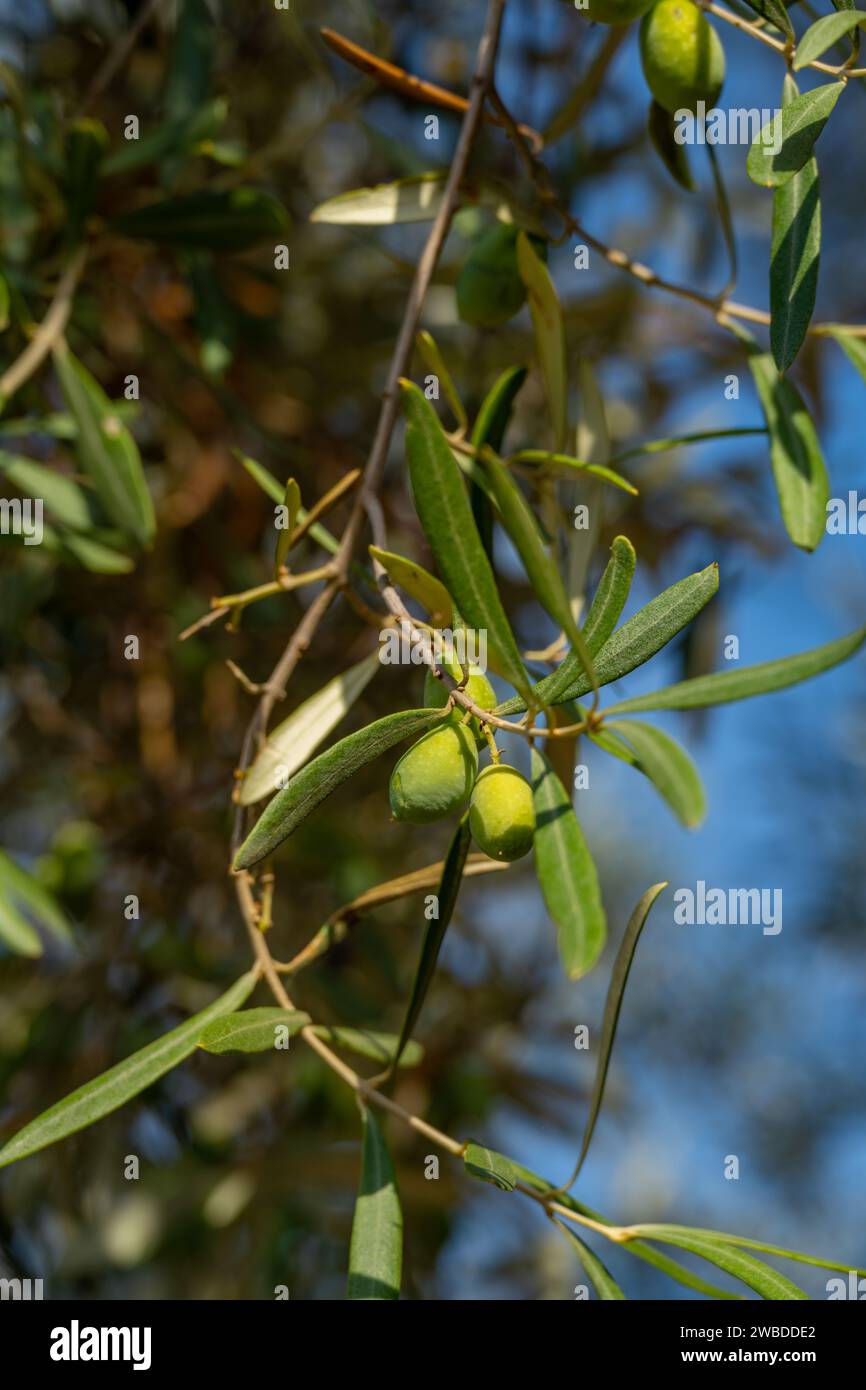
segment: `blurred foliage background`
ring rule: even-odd
[[[67,330],[69,345],[116,401],[135,373],[141,399],[125,406],[157,508],[157,539],[127,573],[106,575],[4,537],[0,555],[0,845],[56,895],[74,925],[75,948],[0,959],[0,1128],[6,1136],[48,1104],[199,1008],[244,969],[249,955],[226,868],[231,780],[251,702],[224,662],[265,678],[310,594],[256,604],[236,634],[212,626],[182,644],[177,635],[206,610],[211,596],[267,580],[273,562],[272,507],[235,459],[238,448],[300,484],[307,505],[365,458],[423,227],[374,230],[309,225],[312,208],[342,190],[448,164],[457,122],[441,112],[439,141],[424,140],[425,113],[335,62],[317,33],[327,23],[424,77],[464,90],[483,16],[483,3],[212,4],[122,4],[107,0],[0,0],[0,250],[13,308],[2,346],[4,367],[23,349],[25,320],[43,317],[64,257],[70,194],[63,131],[82,112],[104,124],[117,167],[100,179],[87,225],[90,253]],[[614,1218],[714,1225],[862,1264],[866,1258],[862,834],[863,669],[853,665],[813,686],[680,725],[708,778],[712,816],[696,838],[668,823],[630,771],[592,757],[592,789],[578,805],[600,866],[613,940],[599,970],[577,986],[564,983],[531,867],[466,885],[420,1030],[426,1061],[400,1079],[395,1097],[453,1135],[480,1138],[560,1181],[568,1171],[583,1121],[593,1061],[572,1047],[576,1024],[598,1025],[613,947],[632,904],[650,882],[784,886],[785,928],[775,940],[749,928],[675,928],[667,896],[640,945],[602,1121],[580,1194]],[[130,1107],[0,1177],[0,1274],[45,1277],[51,1298],[268,1298],[283,1283],[294,1298],[342,1298],[358,1158],[358,1112],[347,1089],[298,1044],[287,1059],[194,1057]],[[739,634],[744,661],[790,653],[848,630],[863,612],[864,565],[857,537],[827,539],[815,557],[795,553],[783,534],[761,438],[651,456],[631,468],[641,497],[609,496],[594,576],[618,530],[633,539],[640,563],[632,605],[716,558],[722,592],[685,638],[629,689],[716,667],[725,633]],[[595,358],[617,445],[697,429],[760,423],[738,345],[697,308],[649,291],[592,257],[589,272],[575,272],[568,241],[549,260],[567,310],[570,359]],[[592,231],[685,282],[714,290],[727,275],[708,169],[697,159],[698,192],[679,191],[649,149],[634,31],[627,33],[586,112],[549,150],[559,189]],[[530,1205],[468,1181],[444,1158],[437,1182],[424,1179],[425,1143],[390,1127],[406,1217],[405,1295],[420,1298],[569,1298],[579,1278],[571,1250]],[[341,903],[374,883],[441,857],[449,828],[419,832],[389,821],[383,765],[344,786],[279,852],[273,952],[287,959]],[[381,910],[297,984],[296,1000],[318,1020],[398,1030],[423,924],[420,898]],[[291,216],[289,271],[276,271],[270,245],[239,254],[181,253],[112,234],[109,220],[162,194],[254,186],[272,194]],[[498,84],[518,118],[541,128],[564,106],[609,37],[557,0],[515,0],[508,6]],[[862,197],[866,150],[854,137],[866,97],[859,89],[821,140],[825,251],[817,318],[863,321]],[[453,284],[486,213],[460,212],[423,316],[472,408],[504,365],[532,360],[529,314],[493,333],[458,324]],[[837,496],[857,483],[864,387],[832,342],[809,339],[794,374],[815,408]],[[74,475],[58,385],[48,361],[4,409],[0,446]],[[746,181],[742,148],[720,151],[741,242],[740,300],[765,305],[770,197]],[[343,603],[333,608],[292,683],[289,708],[370,649],[371,633]],[[773,55],[728,29],[729,104],[774,105],[783,74]],[[425,559],[396,439],[383,496],[391,548]],[[498,554],[501,587],[523,643],[538,648],[553,636],[505,545]],[[352,714],[349,728],[420,699],[420,673],[383,668]],[[636,1297],[686,1297],[688,1293],[616,1251],[610,1267]],[[542,385],[534,372],[519,399],[512,444],[542,447]],[[504,138],[488,128],[473,163],[520,190],[522,175]],[[133,113],[157,156],[129,162],[123,122]],[[136,23],[136,44],[113,70],[104,66]],[[824,1276],[800,1269],[795,1277],[821,1298]],[[741,399],[723,399],[727,373],[741,373]],[[740,1156],[740,1182],[722,1179],[727,1154]],[[140,1156],[140,1179],[124,1178],[126,1156]],[[140,638],[140,659],[124,659],[128,635]],[[128,894],[141,899],[137,920],[123,913]]]

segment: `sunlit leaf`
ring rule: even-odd
[[[789,180],[810,158],[815,143],[844,88],[845,83],[837,82],[819,86],[795,98],[760,131],[749,152],[746,165],[749,176],[756,184],[769,187],[777,187]]]
[[[835,340],[843,350],[851,363],[857,369],[866,384],[866,340],[845,332],[840,329],[833,328],[832,335]]]
[[[253,990],[257,979],[256,972],[249,971],[208,1007],[154,1042],[141,1049],[48,1109],[18,1132],[0,1151],[0,1167],[28,1156],[90,1125],[123,1105],[193,1053],[202,1031],[212,1019],[239,1008]]]
[[[444,716],[442,710],[420,709],[393,713],[344,738],[306,765],[274,796],[239,849],[235,859],[235,869],[249,869],[281,844],[311,812],[340,785],[361,768],[404,739],[422,734]]]
[[[503,1191],[513,1191],[518,1178],[516,1166],[504,1155],[474,1142],[470,1141],[464,1150],[463,1159],[467,1173],[493,1185]]]
[[[781,32],[785,38],[793,40],[794,36],[794,31],[783,0],[745,0],[750,8]]]
[[[0,851],[0,900],[10,907],[20,909],[33,921],[65,945],[72,943],[72,932],[65,913],[53,897],[34,876],[25,870],[3,851]]]
[[[459,425],[465,429],[468,424],[467,415],[453,380],[436,341],[428,331],[422,329],[416,336],[416,346],[426,366],[436,377],[452,412]]]
[[[771,348],[778,370],[784,372],[795,359],[804,339],[814,310],[819,268],[821,233],[821,213],[817,162],[813,155],[791,179],[775,190],[773,204],[770,274]],[[799,93],[791,74],[786,74],[783,93],[783,105],[788,105]]]
[[[807,29],[797,43],[792,68],[797,71],[811,63],[845,35],[859,26],[866,24],[866,11],[847,9],[819,18]]]
[[[624,741],[634,754],[636,767],[644,773],[667,802],[683,825],[692,829],[701,824],[706,814],[706,797],[698,772],[686,751],[669,735],[651,725],[632,720],[612,722],[606,719],[603,731]]]
[[[624,536],[616,536],[611,545],[611,555],[600,580],[582,628],[584,640],[594,656],[606,642],[615,628],[628,599],[636,564],[636,553],[630,541]]]
[[[377,650],[333,679],[294,710],[290,716],[271,731],[255,760],[240,784],[240,800],[243,805],[250,805],[277,790],[309,757],[348,712],[379,668],[379,655]]]
[[[560,953],[566,974],[576,980],[593,968],[603,948],[606,938],[606,923],[596,869],[568,795],[547,758],[537,750],[532,749],[532,785],[536,824],[534,845],[538,877],[548,910],[557,927]]]
[[[525,449],[515,455],[512,461],[537,465],[548,471],[576,474],[580,477],[596,478],[632,495],[638,495],[638,488],[621,475],[605,465],[595,463],[570,455],[545,450]]]
[[[626,1296],[597,1255],[579,1238],[574,1230],[558,1218],[554,1218],[555,1224],[564,1234],[576,1250],[582,1265],[600,1300],[624,1300]]]
[[[695,708],[726,703],[783,689],[815,676],[846,660],[860,649],[866,639],[866,627],[861,627],[847,636],[787,658],[782,658],[739,669],[697,677],[656,691],[622,700],[605,712],[607,716],[650,710]]]
[[[403,1221],[393,1166],[379,1123],[368,1108],[363,1110],[363,1140],[360,1184],[356,1201],[350,1248],[348,1295],[350,1300],[395,1300],[399,1298],[402,1268]]]
[[[631,1228],[644,1239],[672,1245],[698,1255],[739,1280],[768,1300],[805,1300],[809,1296],[776,1270],[726,1243],[703,1232],[684,1227],[646,1224]]]
[[[307,1013],[275,1007],[261,1007],[229,1013],[212,1020],[201,1031],[197,1039],[197,1047],[214,1054],[238,1053],[257,1053],[272,1050],[285,1050],[286,1041],[312,1021]]]
[[[434,625],[451,626],[453,607],[452,600],[445,587],[438,579],[414,561],[372,545],[368,548],[370,555],[384,567],[392,581],[423,606]]]

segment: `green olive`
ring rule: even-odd
[[[517,259],[517,228],[511,225],[499,224],[484,234],[475,242],[459,275],[457,286],[457,301],[459,317],[466,323],[477,326],[494,327],[506,323],[521,309],[526,299],[526,290],[518,270]],[[546,258],[546,243],[532,237],[533,246]]]
[[[490,857],[496,860],[510,862],[524,856],[531,848],[535,826],[535,819],[531,787],[525,778],[513,767],[501,763],[490,765],[482,771],[473,788],[470,804],[469,823],[472,835],[479,847]]]
[[[668,112],[674,114],[681,110],[695,111],[699,101],[704,101],[709,108],[714,105],[721,91],[725,75],[725,56],[721,40],[700,9],[690,0],[660,0],[642,21],[640,31],[640,53],[645,78],[655,100]]]
[[[477,772],[478,756],[474,738],[468,728],[449,720],[427,732],[400,758],[391,775],[389,790],[392,813],[397,820],[420,824],[434,821],[461,809],[469,798]]]
[[[470,665],[468,679],[464,688],[467,695],[476,705],[486,710],[492,710],[497,703],[497,696],[484,672],[475,665]],[[428,669],[424,685],[424,705],[432,707],[444,707],[449,697],[445,685],[434,677]],[[479,744],[486,742],[480,723],[474,716],[469,722]],[[458,723],[464,718],[465,712],[457,704],[452,711],[452,720]],[[455,679],[460,680],[462,673],[456,666],[451,673]]]

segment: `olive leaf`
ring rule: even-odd
[[[424,1059],[424,1048],[412,1039],[405,1043],[396,1062],[400,1040],[396,1034],[346,1027],[341,1025],[333,1026],[315,1024],[312,1029],[316,1036],[334,1048],[347,1050],[385,1065],[398,1065],[402,1067],[415,1067]]]
[[[534,329],[540,364],[550,411],[555,447],[559,451],[564,447],[567,427],[567,381],[565,331],[560,302],[548,269],[537,253],[525,232],[520,232],[517,239],[517,258],[518,270],[526,288]]]
[[[0,898],[0,942],[15,954],[33,958],[41,956],[43,948],[38,933],[9,899]]]
[[[613,457],[612,462],[621,462],[640,455],[662,453],[695,443],[711,441],[726,438],[748,436],[767,433],[766,425],[754,427],[742,427],[703,431],[652,441],[626,449]]]
[[[513,456],[511,462],[537,465],[549,472],[565,471],[566,475],[572,473],[599,479],[631,495],[638,495],[638,488],[625,478],[606,465],[596,463],[574,456],[552,451],[524,449]]]
[[[283,207],[271,196],[256,189],[242,187],[223,191],[207,191],[158,201],[114,217],[109,224],[111,230],[129,239],[151,241],[184,248],[232,252],[242,251],[265,241],[274,241],[284,236],[289,229],[289,218]]]
[[[84,471],[92,481],[107,515],[120,529],[142,544],[147,544],[153,537],[155,526],[153,504],[147,488],[137,446],[131,434],[118,416],[112,403],[95,379],[61,341],[54,349],[54,360],[60,385],[68,408],[76,423],[75,451]]]
[[[538,877],[548,910],[557,927],[560,953],[566,974],[574,980],[587,973],[597,961],[606,941],[606,923],[596,869],[567,792],[547,758],[533,747],[531,768],[533,800],[536,822],[534,845]]]
[[[554,1218],[554,1223],[563,1233],[576,1250],[582,1265],[600,1300],[624,1300],[626,1296],[599,1258],[576,1234],[571,1227],[558,1218]]]
[[[281,504],[286,510],[286,526],[279,529],[274,559],[274,576],[278,577],[288,555],[293,533],[297,525],[301,506],[301,497],[299,485],[294,478],[288,478]]]
[[[352,1300],[395,1300],[399,1298],[402,1268],[403,1219],[392,1161],[379,1122],[366,1106],[363,1111],[363,1140],[360,1184],[356,1200],[350,1247],[348,1297]]]
[[[663,1229],[670,1232],[686,1233],[690,1236],[706,1239],[726,1245],[752,1249],[778,1257],[813,1266],[848,1273],[853,1273],[859,1277],[866,1276],[866,1270],[859,1268],[852,1268],[851,1264],[825,1260],[808,1254],[725,1232],[699,1228],[689,1228],[672,1225],[666,1225]],[[646,1234],[653,1228],[646,1225],[628,1228]]]
[[[616,536],[611,545],[611,555],[603,573],[586,616],[582,631],[584,640],[593,656],[604,646],[617,624],[628,598],[636,565],[636,553],[630,541],[624,536]]]
[[[406,449],[414,498],[421,524],[437,560],[447,588],[457,606],[465,623],[478,632],[486,630],[502,671],[513,687],[528,695],[529,685],[523,663],[500,599],[490,562],[482,546],[459,469],[435,412],[418,387],[403,380],[403,400],[408,422]]]
[[[794,31],[783,0],[745,0],[750,8],[781,32],[786,39],[794,40]]]
[[[351,190],[333,197],[318,205],[310,215],[310,222],[336,225],[359,225],[376,226],[434,220],[442,203],[447,173],[437,171],[414,175],[378,185]]]
[[[774,360],[780,372],[784,372],[795,359],[805,337],[815,304],[820,259],[821,219],[818,167],[814,155],[785,183],[775,190],[773,201],[770,278],[770,342]],[[788,105],[799,93],[791,74],[786,74],[783,92],[783,105]]]
[[[846,34],[858,27],[866,24],[866,12],[847,8],[834,14],[824,16],[815,21],[804,33],[797,43],[793,61],[793,69],[797,71],[810,64]]]
[[[701,611],[718,590],[718,566],[712,563],[707,568],[680,581],[659,595],[613,633],[595,655],[594,665],[599,687],[615,681],[650,659]],[[532,702],[538,705],[563,703],[586,694],[591,687],[574,654],[570,653],[555,672],[532,687]],[[524,710],[525,705],[518,697],[498,705],[495,714],[506,715]]]
[[[692,192],[696,187],[691,171],[686,147],[675,139],[676,122],[674,116],[653,99],[649,106],[647,128],[651,144],[674,180],[687,191]]]
[[[604,733],[624,742],[632,757],[627,759],[651,781],[683,825],[691,829],[699,826],[706,816],[706,797],[698,772],[686,751],[669,735],[651,725],[632,720],[612,722],[605,719]],[[617,752],[607,744],[601,743],[610,751]]]
[[[425,364],[436,377],[452,412],[459,425],[465,429],[468,425],[468,417],[453,380],[436,341],[428,331],[422,330],[416,334],[416,346]]]
[[[477,451],[486,445],[499,454],[510,421],[516,397],[527,376],[526,367],[511,367],[502,373],[484,398],[472,429],[470,442]],[[483,475],[478,478],[473,472],[470,476],[470,503],[481,541],[486,554],[493,557],[493,502],[483,484]]]
[[[239,1053],[257,1053],[282,1048],[283,1040],[296,1034],[312,1021],[307,1013],[275,1007],[261,1007],[229,1013],[214,1019],[203,1028],[197,1040],[197,1047],[214,1054]]]
[[[69,922],[64,912],[51,894],[34,876],[26,871],[4,851],[0,852],[0,915],[5,908],[12,914],[13,920],[21,912],[65,946],[71,945],[73,938]],[[34,955],[42,951],[37,937]],[[0,922],[0,936],[4,932]],[[27,940],[32,941],[28,929]]]
[[[86,531],[94,527],[85,492],[70,478],[54,470],[27,458],[0,451],[0,469],[22,493],[32,498],[41,498],[49,514],[57,521],[75,530]]]
[[[810,157],[814,146],[845,86],[841,81],[819,86],[795,98],[762,129],[751,146],[747,160],[747,174],[757,184],[769,187],[777,187],[786,182],[804,166]]]
[[[287,838],[308,815],[340,785],[361,768],[404,739],[424,732],[447,715],[443,710],[420,709],[393,713],[342,739],[300,770],[272,799],[237,852],[234,863],[236,870],[248,869],[265,857]]]
[[[26,1157],[90,1125],[123,1105],[193,1053],[203,1030],[212,1019],[239,1008],[254,989],[258,977],[254,970],[241,977],[221,996],[205,1009],[154,1042],[141,1049],[48,1109],[12,1137],[0,1151],[0,1167]]]
[[[643,1238],[673,1245],[697,1255],[733,1276],[768,1300],[805,1300],[809,1296],[776,1270],[742,1251],[729,1245],[723,1239],[716,1239],[702,1232],[684,1227],[661,1225],[641,1225],[631,1228]]]
[[[832,328],[832,336],[843,350],[850,361],[866,383],[866,341],[856,337],[840,329]]]
[[[860,649],[866,639],[866,627],[861,627],[847,636],[790,657],[777,659],[736,670],[696,677],[656,691],[622,700],[605,711],[606,716],[661,709],[691,709],[731,702],[777,691],[811,678],[845,661]]]
[[[503,1191],[513,1191],[518,1179],[518,1171],[516,1165],[508,1157],[470,1140],[463,1152],[463,1158],[466,1171],[469,1175],[490,1183]]]
[[[287,718],[271,731],[252,765],[241,782],[239,797],[241,804],[249,805],[271,794],[302,765],[348,712],[380,667],[378,649],[329,682],[295,709]]]
[[[244,454],[239,450],[234,450],[235,456],[249,475],[272,501],[281,505],[286,503],[286,486],[282,485],[276,477],[255,460]],[[336,554],[339,549],[339,542],[320,522],[314,522],[309,529],[309,536],[331,554]],[[307,509],[298,504],[296,516],[297,523],[301,524],[305,522],[308,514]],[[354,566],[356,574],[360,567]]]
[[[792,541],[801,548],[811,552],[816,548],[824,534],[829,487],[829,479],[817,435],[806,405],[793,383],[779,374],[771,354],[762,351],[747,330],[729,320],[729,325],[745,346],[749,365],[769,430],[771,446],[771,464],[785,527]]]
[[[66,531],[60,537],[60,548],[62,553],[72,555],[77,562],[90,571],[101,574],[118,574],[130,572],[134,567],[134,562],[130,556],[117,550],[113,544],[106,544],[102,538],[104,533],[94,531],[86,535]],[[116,536],[112,534],[112,540],[116,540]]]
[[[379,561],[393,582],[403,588],[410,596],[422,604],[434,624],[450,626],[453,620],[453,602],[445,586],[418,563],[400,555],[370,545],[369,550],[371,557]]]

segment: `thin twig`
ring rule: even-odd
[[[20,355],[7,369],[0,378],[0,398],[7,399],[35,372],[47,354],[62,338],[71,312],[74,295],[86,262],[87,250],[83,247],[74,253],[60,277],[55,293],[44,319],[35,329],[30,342]]]

